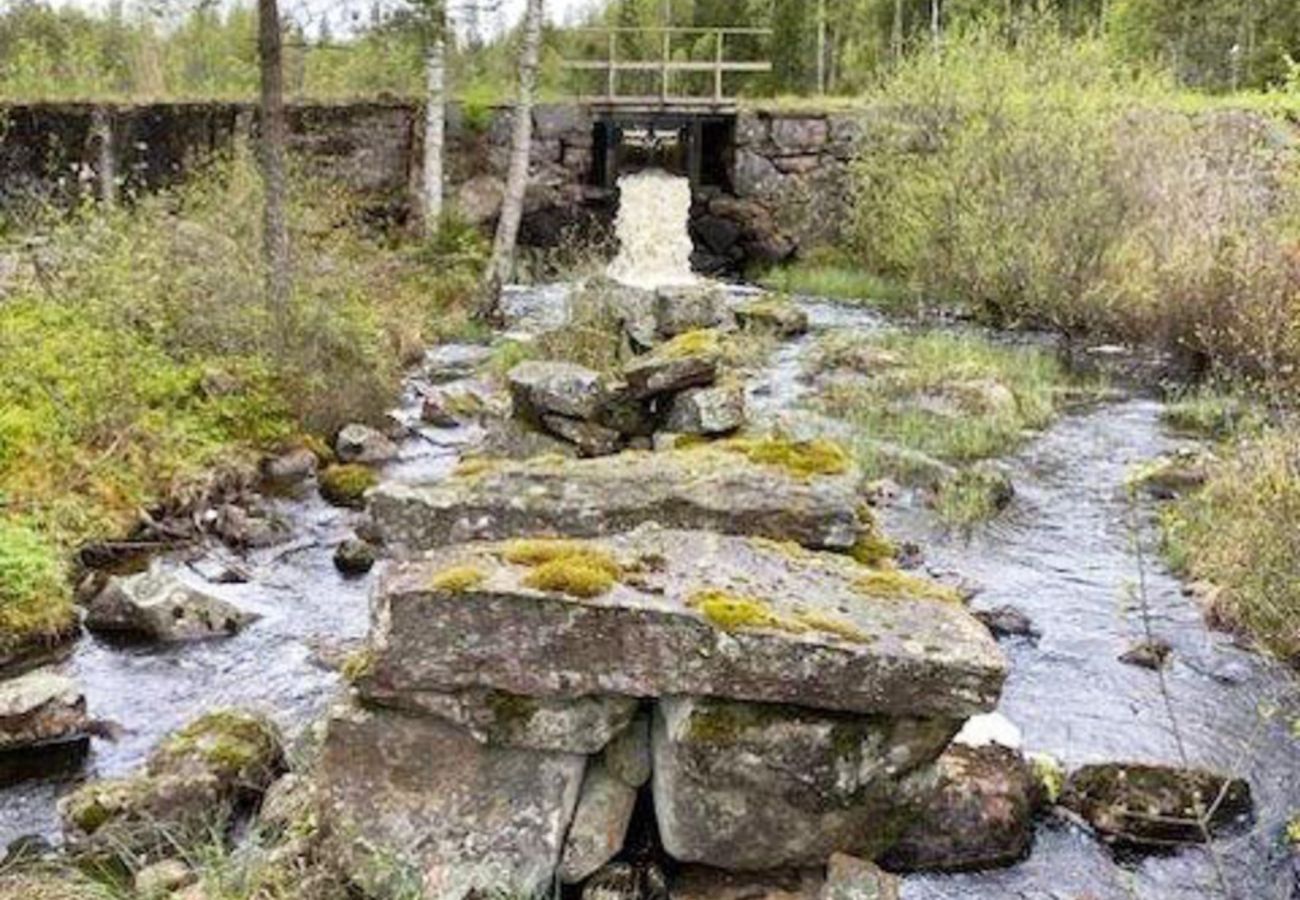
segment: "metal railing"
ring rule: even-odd
[[[605,72],[605,93],[601,95],[579,95],[580,102],[614,106],[637,105],[702,105],[719,106],[734,102],[736,98],[724,93],[724,75],[732,73],[767,73],[773,68],[770,61],[730,60],[726,58],[726,39],[731,36],[767,37],[773,33],[771,28],[731,27],[609,27],[576,28],[579,33],[605,37],[605,59],[565,60],[561,63],[568,71]],[[713,35],[715,55],[709,60],[674,60],[672,54],[673,36]],[[658,36],[661,58],[653,60],[623,60],[619,58],[618,41],[620,35]],[[657,95],[619,94],[619,73],[659,73],[659,91]],[[672,75],[676,73],[712,73],[712,91],[710,95],[672,93]]]

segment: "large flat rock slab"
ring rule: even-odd
[[[872,857],[888,848],[934,780],[929,767],[961,725],[954,720],[832,714],[785,706],[750,704],[695,698],[666,698],[658,704],[654,730],[653,796],[660,836],[668,853],[676,859],[736,870],[763,870],[779,866],[819,866],[835,851]]]
[[[817,443],[805,457],[782,444],[739,441],[658,453],[632,452],[594,459],[486,460],[440,484],[421,486],[385,483],[371,493],[370,508],[376,528],[389,544],[408,552],[468,541],[539,535],[596,536],[624,532],[649,521],[672,527],[764,536],[812,547],[850,549],[870,526],[860,517],[857,470]]]
[[[454,900],[473,895],[527,897],[540,894],[553,880],[583,780],[586,757],[578,754],[544,753],[483,745],[463,730],[438,719],[344,705],[334,709],[329,717],[317,778],[321,825],[344,867],[371,897],[409,896],[413,886],[428,900]]]
[[[648,527],[618,537],[584,541],[514,541],[460,545],[432,552],[425,559],[394,564],[382,577],[373,608],[371,689],[391,702],[403,693],[484,687],[535,697],[702,695],[866,713],[963,718],[994,707],[1005,676],[1006,662],[986,629],[957,603],[888,591],[892,581],[842,555],[816,552],[764,539]]]

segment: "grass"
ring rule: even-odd
[[[0,547],[0,655],[23,636],[49,634],[68,617],[67,587],[61,585],[61,561],[82,542],[126,534],[143,510],[219,465],[250,463],[259,452],[312,437],[319,444],[343,423],[375,418],[394,398],[403,369],[431,341],[468,332],[464,300],[475,285],[478,265],[472,237],[452,234],[432,243],[405,242],[363,225],[364,200],[331,183],[294,176],[290,214],[295,256],[295,292],[288,310],[271,310],[264,300],[260,255],[260,180],[246,152],[199,172],[185,186],[117,208],[39,213],[22,233],[0,231],[1,249],[21,261],[0,308]]]
[[[1166,508],[1162,516],[1165,555],[1173,567],[1184,576],[1214,585],[1207,614],[1215,624],[1247,635],[1291,665],[1300,665],[1300,527],[1300,431],[1293,426],[1240,440],[1226,450],[1203,488]]]
[[[839,262],[820,262],[814,259],[797,261],[768,270],[757,278],[758,284],[770,290],[789,294],[863,302],[892,309],[903,309],[913,307],[918,299],[916,293],[904,283],[871,272],[846,260]]]
[[[1067,381],[1062,367],[1050,354],[1036,349],[1002,345],[975,335],[935,332],[916,333],[892,332],[876,337],[853,339],[848,346],[835,335],[823,347],[817,365],[836,372],[843,358],[875,360],[869,371],[859,371],[860,379],[828,383],[821,392],[821,404],[827,412],[853,423],[865,438],[893,443],[949,463],[964,463],[1001,455],[1015,448],[1031,429],[1040,429],[1050,422],[1058,410],[1057,394]],[[869,474],[890,474],[878,472],[878,460],[869,453],[863,455]]]

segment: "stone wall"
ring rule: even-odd
[[[64,104],[11,105],[0,110],[0,202],[7,206],[35,196],[65,203],[109,190],[120,196],[172,185],[205,160],[256,133],[256,108],[242,103],[178,103],[143,105]],[[722,153],[727,163],[724,183],[699,186],[691,218],[699,268],[709,271],[738,270],[751,261],[778,261],[809,244],[836,238],[846,210],[846,174],[858,131],[855,118],[846,114],[780,114],[745,112],[736,118],[733,142]],[[337,176],[392,208],[399,221],[409,211],[419,186],[422,151],[421,107],[408,101],[296,105],[289,107],[291,150],[313,170]],[[535,108],[532,168],[521,237],[525,244],[548,246],[571,241],[590,228],[607,228],[617,203],[615,192],[594,183],[595,120],[588,109],[571,104],[547,104]],[[450,105],[447,126],[447,197],[467,220],[487,227],[499,210],[507,165],[512,113],[507,108],[476,112]]]

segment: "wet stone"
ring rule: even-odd
[[[559,415],[547,414],[542,417],[542,423],[546,430],[566,440],[574,445],[582,456],[590,457],[610,455],[618,452],[623,442],[623,435],[618,431],[605,427],[594,422],[588,422]]]
[[[1246,781],[1205,770],[1141,764],[1114,763],[1084,766],[1070,775],[1061,796],[1061,804],[1084,818],[1109,842],[1131,849],[1161,850],[1177,844],[1203,843],[1208,832],[1211,836],[1249,816],[1252,810],[1251,789]]]
[[[660,701],[654,727],[653,791],[659,831],[666,851],[676,859],[736,870],[759,870],[782,866],[822,865],[832,852],[840,851],[871,858],[887,848],[911,815],[916,795],[930,779],[930,765],[959,727],[958,720],[829,715],[800,708],[673,697]]]
[[[1010,605],[1001,605],[992,609],[974,611],[975,617],[984,624],[995,637],[1024,637],[1032,640],[1038,638],[1040,634],[1027,614],[1017,607]]]
[[[882,863],[891,870],[965,871],[1012,865],[1028,853],[1033,835],[1033,817],[1040,798],[1031,767],[1018,751],[991,743],[979,747],[955,743],[938,759],[938,787],[926,792],[914,816],[908,819],[897,843],[882,858]]]
[[[564,837],[578,799],[586,760],[583,755],[551,753],[485,746],[459,728],[434,718],[413,716],[393,711],[340,707],[331,712],[318,770],[319,815],[329,851],[365,892],[386,897],[413,883],[426,897],[462,898],[478,892],[499,892],[507,896],[532,896],[550,885],[559,862]]]
[[[84,738],[87,723],[85,698],[74,680],[49,669],[38,669],[15,678],[0,682],[0,753],[17,749]]]
[[[572,698],[602,694],[636,697],[695,694],[870,713],[961,719],[994,706],[1005,674],[1005,662],[988,632],[959,605],[940,600],[887,598],[861,579],[869,572],[845,556],[807,552],[796,546],[713,533],[645,528],[613,538],[584,542],[580,548],[605,562],[597,592],[584,596],[530,586],[535,568],[506,560],[515,552],[512,542],[456,545],[386,569],[375,599],[373,690],[392,696],[465,687],[487,687],[527,696]]]
[[[795,337],[806,333],[809,328],[809,318],[807,312],[794,303],[767,298],[750,301],[735,308],[735,314],[738,322],[743,327],[769,332],[784,338]]]
[[[588,368],[571,363],[552,361],[526,361],[511,369],[507,377],[517,415],[537,421],[549,413],[585,420],[594,418],[605,398],[606,391],[600,374]]]
[[[1173,650],[1172,646],[1166,641],[1159,639],[1153,639],[1139,642],[1123,653],[1118,658],[1120,662],[1154,671],[1161,669],[1166,665]]]
[[[897,877],[885,872],[872,862],[836,852],[828,861],[826,879],[820,895],[820,900],[900,900],[901,883]]]
[[[391,439],[378,430],[362,424],[355,423],[342,427],[335,440],[335,450],[340,462],[347,463],[375,464],[395,459],[399,454],[398,448]]]
[[[369,572],[376,562],[376,550],[374,546],[362,540],[353,538],[345,540],[338,545],[333,556],[333,561],[336,568],[345,575],[357,576]]]
[[[85,625],[93,631],[119,633],[166,642],[195,640],[230,636],[260,617],[245,611],[222,599],[187,585],[171,572],[155,570],[135,575],[115,578],[90,602]]]
[[[612,739],[604,749],[604,763],[608,770],[630,787],[639,788],[650,779],[652,768],[650,730],[652,717],[647,713],[641,713],[622,731]]]
[[[665,426],[670,432],[711,436],[732,433],[745,424],[745,389],[739,382],[686,390],[674,395],[669,403]]]

